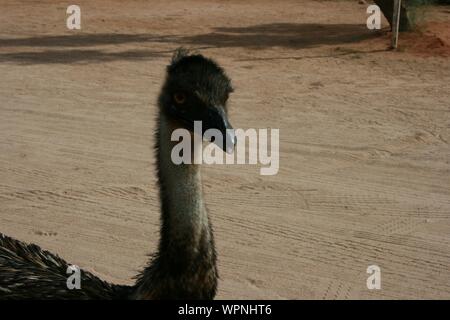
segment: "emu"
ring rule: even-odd
[[[153,255],[148,264],[136,278],[135,284],[131,286],[111,284],[86,271],[81,270],[81,290],[69,290],[66,285],[68,263],[56,255],[33,244],[26,244],[0,233],[0,299],[213,299],[216,295],[218,274],[213,233],[205,203],[203,199],[200,166],[195,164],[174,164],[171,160],[171,150],[175,142],[171,142],[171,133],[179,127],[193,131],[194,121],[202,121],[203,130],[218,129],[223,135],[223,143],[216,143],[226,151],[226,146],[234,146],[235,140],[227,114],[227,103],[229,95],[233,90],[230,79],[222,68],[214,61],[199,54],[181,48],[176,50],[167,69],[166,79],[158,99],[158,112],[155,148],[161,212],[160,238],[157,252]]]

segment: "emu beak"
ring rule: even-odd
[[[222,148],[222,150],[226,152],[231,154],[233,152],[236,142],[236,138],[233,127],[231,125],[225,112],[223,107],[220,106],[216,107],[208,108],[207,114],[206,118],[204,122],[204,130],[213,129],[219,130],[222,135],[223,139],[222,141],[214,141],[215,144]],[[210,139],[211,137],[205,136],[205,138]]]
[[[236,143],[236,138],[234,130],[230,125],[230,129],[227,129],[226,132],[225,144],[226,148],[224,150],[228,153],[230,154],[233,153]]]

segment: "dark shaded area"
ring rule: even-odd
[[[300,49],[322,45],[329,45],[356,42],[372,37],[377,34],[367,29],[366,24],[305,24],[283,23],[274,23],[272,24],[265,24],[246,27],[226,27],[216,28],[214,32],[207,34],[191,36],[182,38],[181,41],[192,45],[209,45],[217,47],[245,47],[257,49],[263,49],[269,47],[281,47],[296,48]]]
[[[390,25],[392,31],[393,25],[394,0],[374,0],[375,4],[379,6],[385,17]],[[400,13],[399,31],[402,32],[408,31],[413,28],[413,24],[410,18],[406,5],[408,1],[402,1]]]
[[[368,30],[364,24],[359,25],[351,24],[313,24],[273,23],[242,27],[223,27],[215,28],[213,32],[204,34],[189,36],[168,36],[145,34],[83,34],[52,36],[44,36],[9,39],[0,39],[0,47],[44,47],[48,49],[41,51],[10,52],[0,54],[0,62],[12,62],[24,64],[59,63],[97,63],[121,60],[135,60],[150,59],[169,55],[173,50],[155,51],[148,48],[153,43],[162,43],[171,44],[174,48],[180,46],[188,46],[194,49],[238,47],[257,49],[264,49],[274,47],[284,47],[298,49],[313,47],[323,45],[335,45],[356,42],[379,35],[379,33]],[[95,47],[109,45],[116,50],[124,44],[130,44],[131,42],[136,46],[146,46],[141,49],[112,52],[101,50]],[[94,47],[93,49],[73,49],[73,47]]]
[[[166,42],[170,41],[170,37],[157,35],[143,34],[131,34],[109,33],[103,33],[99,34],[78,34],[54,36],[41,36],[21,38],[4,39],[0,39],[0,47],[15,46],[40,47],[78,47],[104,45],[118,45],[128,43],[155,42]]]
[[[49,50],[34,52],[30,52],[8,53],[0,54],[0,62],[15,62],[21,64],[50,64],[95,63],[101,63],[119,60],[141,60],[154,58],[169,55],[171,51],[161,52],[156,52],[148,50],[134,50],[118,52],[106,52],[99,50],[74,50]]]
[[[83,63],[99,63],[123,60],[130,60],[128,61],[150,59],[170,55],[172,51],[157,51],[146,48],[112,52],[101,49],[97,49],[98,46],[105,46],[110,45],[112,49],[120,48],[124,44],[134,43],[138,45],[142,43],[171,42],[169,38],[165,36],[146,34],[126,34],[114,33],[108,34],[102,33],[100,34],[82,34],[51,36],[42,36],[22,38],[0,39],[0,47],[43,47],[47,49],[40,51],[9,52],[0,54],[0,62],[13,62],[21,64],[41,64],[46,63],[50,64]],[[72,49],[75,47],[92,47],[92,49]]]

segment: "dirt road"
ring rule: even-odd
[[[237,165],[205,167],[205,194],[215,228],[221,280],[217,298],[284,299],[450,298],[450,61],[447,57],[413,54],[404,43],[399,52],[386,51],[389,41],[385,30],[373,32],[366,28],[366,6],[353,1],[188,1],[104,1],[76,1],[82,11],[81,31],[66,29],[66,1],[23,2],[0,0],[0,225],[0,232],[41,246],[110,281],[132,283],[132,277],[144,266],[158,239],[159,212],[153,156],[155,102],[172,50],[179,46],[194,48],[218,60],[230,74],[236,89],[231,98],[230,117],[236,128],[280,128],[280,170],[276,176],[259,176],[259,166]],[[382,290],[367,290],[368,265],[379,265],[382,277]],[[450,21],[449,9],[439,8],[431,12],[440,24]]]

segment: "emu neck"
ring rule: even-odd
[[[161,208],[161,236],[158,251],[152,262],[138,278],[133,297],[139,299],[211,299],[215,296],[217,285],[216,255],[213,237],[202,195],[202,187],[199,166],[192,164],[183,164],[177,165],[172,162],[171,155],[172,148],[177,142],[171,142],[171,135],[176,126],[161,112],[158,124],[157,141],[157,163],[160,188]]]
[[[189,244],[189,248],[194,249],[200,239],[201,234],[208,226],[208,218],[205,206],[203,200],[200,166],[195,164],[174,164],[171,158],[171,153],[174,146],[180,142],[171,140],[172,131],[176,129],[176,125],[166,118],[165,114],[161,114],[159,119],[158,152],[157,158],[159,172],[160,194],[162,206],[162,215],[163,225],[168,228],[162,232],[162,241],[165,245],[174,244]],[[193,139],[191,139],[191,145],[193,145]]]

